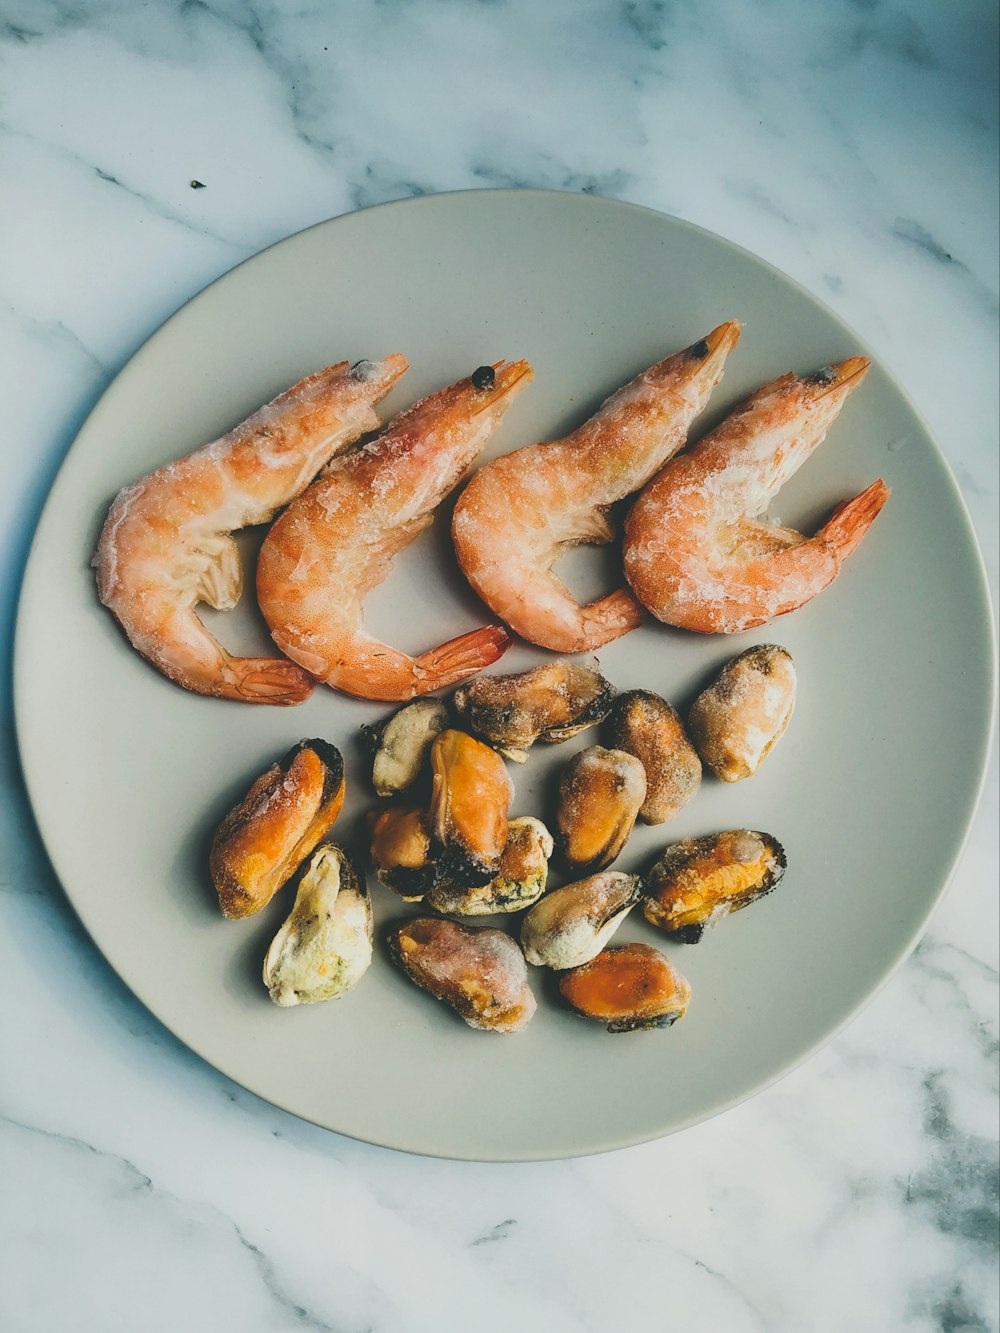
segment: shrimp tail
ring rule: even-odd
[[[627,588],[620,588],[584,608],[582,618],[587,626],[587,639],[576,651],[599,647],[644,624],[649,617],[642,605]]]
[[[890,495],[890,490],[880,478],[856,497],[837,506],[826,523],[816,534],[816,539],[833,548],[840,563],[850,556],[858,546]]]
[[[423,654],[415,660],[415,679],[414,694],[421,695],[453,685],[498,660],[512,643],[511,635],[502,627],[494,625],[484,627],[457,637]]]
[[[243,658],[227,657],[216,693],[228,698],[244,701],[275,705],[289,706],[303,703],[312,692],[315,682],[303,669],[290,661],[273,658]]]

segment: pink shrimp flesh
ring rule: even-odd
[[[604,544],[615,537],[607,508],[642,487],[663,463],[684,445],[688,430],[722,376],[725,360],[741,335],[735,320],[717,327],[707,338],[649,368],[606,400],[596,415],[564,439],[527,446],[490,462],[477,472],[455,505],[452,532],[458,562],[475,591],[499,617],[524,638],[557,652],[572,653],[593,649],[633,629],[646,618],[641,605],[624,587],[584,607],[551,568],[569,547],[581,543]]]
[[[329,458],[381,424],[374,408],[408,367],[405,357],[395,354],[380,362],[338,363],[297,383],[223,437],[159,469],[121,491],[112,504],[94,558],[100,600],[113,612],[134,647],[165,675],[187,689],[207,695],[266,704],[298,704],[310,694],[314,682],[297,664],[274,657],[244,658],[232,656],[211,635],[194,611],[199,601],[219,610],[235,607],[242,589],[242,567],[230,532],[269,520],[276,510],[301,493]]]
[[[673,460],[651,481],[635,503],[625,523],[624,559],[626,574],[636,596],[661,622],[695,631],[733,633],[753,628],[803,605],[834,580],[846,558],[854,551],[890,494],[881,479],[839,507],[812,539],[760,519],[781,486],[817,448],[846,400],[866,375],[870,363],[863,357],[855,357],[805,378],[788,374],[761,388],[689,452]]]
[[[497,659],[510,644],[510,636],[499,626],[482,627],[414,658],[372,638],[362,627],[364,596],[386,578],[395,555],[432,522],[434,509],[456,484],[487,443],[513,399],[532,379],[531,367],[522,361],[480,368],[473,375],[429,396],[398,416],[380,436],[351,455],[335,460],[271,528],[259,556],[257,582],[259,604],[279,648],[316,678],[348,694],[372,700],[401,701],[456,683]]]

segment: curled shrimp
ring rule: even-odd
[[[812,539],[759,519],[780,488],[820,444],[845,401],[867,373],[869,360],[855,357],[804,378],[790,373],[761,388],[688,453],[673,460],[646,486],[626,519],[624,550],[625,572],[638,599],[662,622],[696,631],[732,633],[749,629],[802,606],[835,579],[845,559],[855,550],[890,494],[881,479],[838,507]]]
[[[258,602],[278,647],[315,677],[344,692],[366,699],[400,701],[456,683],[497,659],[511,643],[501,626],[482,627],[414,658],[372,638],[363,628],[363,598],[388,575],[394,556],[432,522],[434,509],[456,484],[487,443],[513,399],[533,377],[530,366],[522,361],[480,368],[473,375],[427,397],[399,415],[379,437],[348,456],[336,460],[272,526],[260,552],[257,577]]]
[[[265,704],[298,704],[310,695],[314,683],[301,668],[282,658],[234,658],[214,639],[194,611],[200,601],[218,610],[235,607],[242,589],[242,567],[231,531],[268,521],[277,509],[299,494],[332,456],[380,424],[374,408],[408,367],[405,357],[395,354],[380,362],[339,363],[300,381],[225,436],[127,486],[112,503],[94,558],[100,600],[112,611],[135,648],[171,680],[197,693]]]
[[[495,613],[525,639],[558,652],[573,653],[596,648],[638,626],[646,617],[634,595],[623,587],[584,607],[551,569],[568,547],[581,543],[606,544],[614,538],[607,507],[639,489],[684,444],[688,428],[721,378],[724,362],[740,336],[740,324],[731,321],[715,329],[707,338],[649,368],[606,400],[596,415],[564,439],[527,446],[481,467],[462,494],[454,511],[452,534],[458,561],[473,588]]]

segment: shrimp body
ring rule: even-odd
[[[626,519],[624,549],[625,572],[636,596],[658,618],[668,624],[702,632],[736,633],[761,625],[806,603],[834,579],[846,558],[854,551],[890,494],[881,479],[838,508],[812,539],[760,519],[779,489],[821,442],[850,393],[859,385],[870,365],[865,357],[855,357],[804,379],[789,373],[759,390],[689,452],[671,461],[645,488]]]
[[[279,648],[313,676],[342,691],[366,699],[399,701],[453,684],[496,660],[510,644],[509,636],[500,626],[486,626],[413,658],[371,637],[363,628],[364,597],[388,575],[394,556],[432,522],[434,509],[453,488],[484,447],[512,401],[533,375],[524,361],[481,368],[474,375],[425,398],[398,416],[380,436],[351,455],[335,460],[271,528],[259,556],[257,580],[258,602]]]
[[[269,520],[276,510],[300,493],[329,458],[380,424],[373,407],[407,368],[405,357],[395,354],[381,362],[339,363],[301,381],[221,438],[127,486],[112,503],[94,558],[100,600],[112,611],[135,648],[169,678],[194,692],[257,703],[296,704],[308,697],[314,684],[301,668],[282,658],[234,658],[215,640],[194,612],[199,601],[221,610],[236,605],[242,589],[242,567],[231,531]]]
[[[611,396],[590,420],[562,440],[530,445],[490,462],[475,475],[458,500],[453,519],[453,538],[458,561],[476,592],[500,618],[529,641],[559,652],[573,653],[598,647],[636,627],[646,618],[641,606],[629,590],[622,588],[586,606],[579,603],[551,568],[569,547],[581,543],[603,544],[612,541],[615,532],[607,516],[608,507],[640,488],[684,444],[690,423],[703,408],[721,376],[725,359],[739,338],[740,325],[734,321],[718,327],[705,340],[651,367]]]

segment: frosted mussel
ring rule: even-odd
[[[599,953],[640,898],[641,891],[639,877],[618,872],[604,872],[549,892],[530,909],[522,924],[521,941],[527,962],[557,970],[577,967]]]
[[[501,930],[468,926],[438,917],[416,917],[392,927],[387,938],[392,957],[409,979],[452,1007],[467,1024],[476,1029],[500,1032],[517,1032],[527,1026],[537,1006],[528,982],[525,960],[515,941]]]
[[[643,909],[647,921],[662,928],[679,943],[697,943],[707,928],[733,912],[739,911],[774,890],[787,868],[784,849],[770,834],[747,830],[730,830],[706,837],[681,841],[667,848],[645,877]]]
[[[212,840],[208,867],[225,917],[232,919],[244,918],[260,911],[296,871],[334,824],[345,797],[344,763],[339,749],[321,738],[304,739],[257,778],[244,798],[224,817]]]
[[[646,778],[646,794],[639,811],[640,818],[647,824],[660,824],[674,817],[695,794],[701,784],[702,764],[675,709],[657,694],[644,690],[632,690],[618,696],[611,714],[609,729],[612,746],[631,755],[642,763]]]
[[[616,859],[627,841],[646,796],[646,776],[642,761],[624,751],[591,746],[575,755],[565,767],[560,782],[556,821],[556,841],[562,860],[572,872],[584,874],[604,869]]]
[[[502,758],[494,749],[460,730],[447,728],[437,736],[431,748],[432,788],[429,814],[431,834],[435,844],[434,858],[443,876],[473,887],[489,883],[498,873],[509,830],[509,810],[513,794],[513,787]]]
[[[393,796],[413,786],[427,762],[431,747],[436,736],[447,727],[449,718],[447,706],[439,699],[419,698],[401,708],[377,726],[363,728],[374,749],[372,780],[376,793],[383,797]]]
[[[679,975],[660,951],[642,942],[606,948],[584,965],[560,974],[558,988],[563,1000],[580,1015],[606,1024],[608,1032],[615,1033],[669,1027],[685,1014],[692,991],[685,978]]]
[[[373,920],[371,902],[363,879],[341,847],[324,843],[314,853],[299,882],[293,909],[270,945],[264,960],[263,979],[275,1003],[284,1007],[339,998],[353,988],[371,965],[373,949]]]
[[[507,840],[500,861],[498,873],[487,885],[469,888],[457,882],[445,880],[437,883],[427,892],[427,903],[440,912],[463,916],[480,916],[523,911],[537,901],[545,891],[549,863],[553,850],[553,839],[545,825],[535,817],[525,816],[510,821]]]
[[[726,664],[712,684],[698,696],[689,713],[690,731],[701,758],[720,780],[731,783],[753,776],[786,729],[794,707],[797,681],[793,658],[785,648],[771,643],[750,648]]]
[[[428,812],[421,807],[406,805],[374,811],[369,816],[371,841],[370,852],[374,871],[379,881],[397,893],[406,901],[419,901],[433,885],[438,875],[438,870],[432,858],[430,820]]]
[[[453,702],[456,712],[466,727],[516,762],[525,763],[528,749],[537,741],[558,744],[606,718],[615,694],[614,687],[596,670],[564,659],[514,674],[480,676],[457,689]]]

